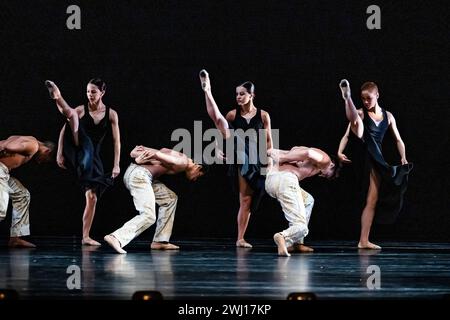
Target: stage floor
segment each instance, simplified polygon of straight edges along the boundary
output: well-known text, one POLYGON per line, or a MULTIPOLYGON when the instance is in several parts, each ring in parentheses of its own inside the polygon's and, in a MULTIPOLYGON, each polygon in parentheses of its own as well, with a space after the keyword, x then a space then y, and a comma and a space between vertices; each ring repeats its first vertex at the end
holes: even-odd
POLYGON ((117 254, 105 243, 98 248, 80 246, 78 238, 32 238, 39 248, 33 249, 8 249, 5 245, 7 239, 2 239, 0 250, 0 289, 15 289, 19 294, 20 299, 58 298, 63 299, 111 299, 130 300, 134 292, 144 290, 156 290, 162 293, 164 299, 266 299, 285 300, 290 292, 314 292, 318 299, 410 299, 421 298, 440 299, 450 294, 450 245, 441 243, 412 243, 382 242, 383 250, 375 251, 358 250, 353 242, 310 242, 316 252, 308 254, 294 254, 290 257, 278 257, 273 241, 253 241, 254 249, 234 248, 232 239, 214 239, 175 241, 182 248, 178 251, 151 251, 147 241, 136 241, 127 246, 128 253, 124 255, 117 254))

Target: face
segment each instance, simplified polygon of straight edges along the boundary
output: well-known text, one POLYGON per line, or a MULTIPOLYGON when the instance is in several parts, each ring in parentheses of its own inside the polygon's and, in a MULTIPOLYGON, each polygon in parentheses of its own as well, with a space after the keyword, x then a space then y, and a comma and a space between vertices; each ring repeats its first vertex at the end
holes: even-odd
POLYGON ((244 87, 240 86, 236 88, 236 100, 237 104, 241 106, 244 105, 248 104, 251 101, 253 97, 253 95, 249 93, 248 92, 244 87))
POLYGON ((376 106, 379 95, 379 93, 375 90, 365 90, 361 92, 361 98, 364 105, 367 110, 374 108, 376 106))
POLYGON ((329 179, 332 177, 336 168, 335 169, 335 165, 332 161, 329 166, 326 169, 322 170, 319 176, 329 179))
POLYGON ((103 96, 105 92, 100 90, 96 85, 92 84, 88 84, 87 87, 87 97, 88 99, 91 104, 95 104, 99 102, 103 96))
POLYGON ((50 148, 43 146, 42 146, 39 151, 35 158, 36 162, 39 164, 52 161, 51 160, 51 152, 50 148))
POLYGON ((195 164, 193 168, 190 170, 186 172, 187 179, 191 181, 195 181, 200 177, 204 175, 204 172, 201 171, 202 167, 201 165, 195 164))

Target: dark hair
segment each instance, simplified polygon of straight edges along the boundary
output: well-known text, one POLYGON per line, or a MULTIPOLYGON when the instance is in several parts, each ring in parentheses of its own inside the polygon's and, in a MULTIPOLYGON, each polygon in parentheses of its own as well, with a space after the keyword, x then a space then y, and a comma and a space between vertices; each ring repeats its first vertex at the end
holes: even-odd
POLYGON ((333 155, 331 155, 329 156, 332 163, 334 163, 335 166, 334 167, 333 174, 327 179, 332 180, 336 179, 340 176, 340 172, 342 168, 342 164, 339 160, 337 156, 333 155))
POLYGON ((92 84, 98 87, 101 91, 105 91, 106 89, 106 84, 102 79, 98 78, 92 78, 88 83, 88 84, 92 84))
POLYGON ((211 165, 203 164, 200 165, 201 167, 200 171, 205 175, 210 171, 211 165))
POLYGON ((253 83, 249 81, 247 81, 243 83, 238 86, 239 87, 244 87, 249 94, 254 94, 255 92, 255 87, 253 83))
MULTIPOLYGON (((56 145, 56 144, 51 141, 45 141, 41 143, 50 150, 47 156, 49 161, 51 162, 55 160, 56 156, 56 150, 57 152, 56 145)), ((38 157, 40 153, 41 152, 37 152, 34 156, 34 157, 38 157)))

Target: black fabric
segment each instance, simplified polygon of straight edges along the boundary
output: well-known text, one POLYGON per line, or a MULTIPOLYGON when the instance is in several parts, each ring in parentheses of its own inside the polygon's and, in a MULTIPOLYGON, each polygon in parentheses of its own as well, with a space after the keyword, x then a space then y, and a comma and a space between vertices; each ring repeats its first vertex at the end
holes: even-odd
POLYGON ((100 197, 107 188, 113 185, 112 173, 105 173, 102 160, 100 154, 103 141, 110 126, 109 115, 109 108, 106 106, 105 117, 96 125, 93 119, 90 115, 87 107, 85 107, 85 115, 80 119, 78 135, 79 139, 79 146, 75 145, 69 124, 67 122, 64 137, 63 153, 68 166, 76 175, 79 183, 84 191, 91 189, 95 190, 96 194, 100 197))
POLYGON ((229 128, 234 130, 241 129, 245 132, 249 129, 254 129, 256 134, 242 137, 235 131, 234 140, 234 151, 235 158, 233 164, 229 165, 228 174, 232 183, 234 190, 239 191, 238 178, 239 173, 247 182, 253 191, 251 210, 252 214, 258 211, 259 205, 265 194, 265 176, 261 175, 262 164, 259 156, 259 152, 258 148, 259 144, 259 129, 264 129, 264 125, 261 113, 261 109, 257 109, 256 115, 251 118, 249 122, 243 117, 241 116, 239 107, 237 107, 235 119, 231 122, 229 122, 229 128))
MULTIPOLYGON (((378 199, 375 216, 375 222, 382 224, 389 224, 394 223, 402 208, 404 195, 407 189, 408 180, 408 176, 413 167, 412 163, 404 165, 392 166, 387 163, 384 158, 382 152, 382 142, 389 125, 387 112, 382 108, 383 118, 378 127, 370 117, 364 108, 364 127, 363 140, 366 152, 367 165, 365 170, 366 178, 370 173, 372 167, 380 177, 380 183, 378 199)), ((368 182, 368 178, 364 179, 368 182)))

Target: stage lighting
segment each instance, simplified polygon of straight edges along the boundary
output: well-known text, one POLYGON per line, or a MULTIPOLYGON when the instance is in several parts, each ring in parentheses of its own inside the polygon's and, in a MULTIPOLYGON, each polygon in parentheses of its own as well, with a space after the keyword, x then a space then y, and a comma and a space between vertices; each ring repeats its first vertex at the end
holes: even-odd
POLYGON ((288 295, 287 300, 296 301, 308 301, 317 300, 317 296, 314 293, 310 292, 293 292, 288 295))
POLYGON ((138 291, 134 293, 132 297, 132 300, 147 301, 163 300, 163 298, 162 294, 158 291, 138 291))
POLYGON ((14 290, 10 289, 0 289, 0 301, 13 300, 18 300, 19 298, 18 292, 14 290))

